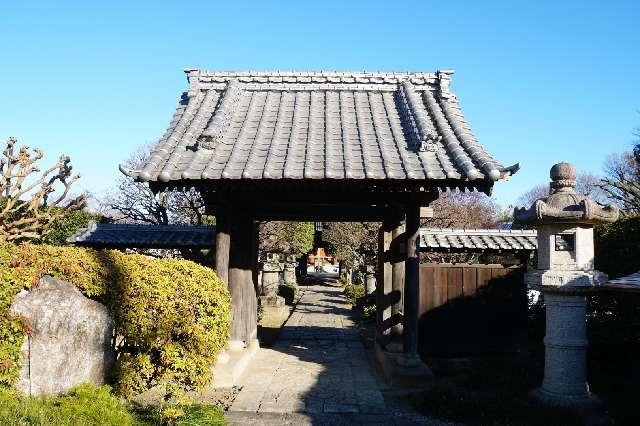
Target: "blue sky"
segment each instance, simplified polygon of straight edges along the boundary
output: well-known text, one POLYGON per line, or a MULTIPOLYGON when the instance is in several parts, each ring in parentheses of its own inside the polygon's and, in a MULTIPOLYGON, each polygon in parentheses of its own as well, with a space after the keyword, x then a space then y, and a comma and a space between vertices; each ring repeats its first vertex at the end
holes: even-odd
POLYGON ((180 93, 187 86, 182 68, 197 67, 214 70, 369 70, 426 71, 455 68, 452 90, 460 97, 465 113, 480 141, 506 166, 520 161, 523 169, 509 182, 496 185, 494 193, 500 203, 509 204, 533 184, 547 181, 549 166, 561 160, 573 162, 580 169, 598 173, 607 154, 630 149, 633 130, 640 122, 640 1, 465 1, 365 1, 300 1, 260 2, 161 2, 6 2, 0 9, 0 138, 15 136, 28 145, 43 147, 51 160, 63 152, 71 156, 76 169, 84 175, 78 187, 100 194, 115 183, 118 164, 139 146, 154 140, 165 130, 180 93))

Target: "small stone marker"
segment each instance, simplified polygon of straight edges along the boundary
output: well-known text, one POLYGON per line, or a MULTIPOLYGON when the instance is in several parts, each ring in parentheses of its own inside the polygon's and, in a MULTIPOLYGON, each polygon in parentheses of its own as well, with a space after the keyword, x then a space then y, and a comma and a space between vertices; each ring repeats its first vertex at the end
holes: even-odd
POLYGON ((105 384, 105 378, 115 359, 113 343, 114 323, 105 306, 84 296, 75 285, 46 275, 30 292, 24 291, 17 295, 11 307, 11 314, 23 317, 30 329, 30 334, 26 336, 21 355, 22 366, 17 388, 26 395, 60 394, 81 383, 90 382, 99 385, 105 384))

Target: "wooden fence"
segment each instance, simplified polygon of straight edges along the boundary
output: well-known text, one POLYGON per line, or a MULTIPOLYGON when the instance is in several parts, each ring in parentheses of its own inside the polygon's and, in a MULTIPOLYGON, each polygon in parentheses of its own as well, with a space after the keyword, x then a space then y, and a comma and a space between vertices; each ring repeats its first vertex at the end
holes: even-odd
POLYGON ((420 268, 420 351, 425 355, 467 355, 512 348, 526 335, 527 299, 522 266, 476 265, 422 264, 420 268))

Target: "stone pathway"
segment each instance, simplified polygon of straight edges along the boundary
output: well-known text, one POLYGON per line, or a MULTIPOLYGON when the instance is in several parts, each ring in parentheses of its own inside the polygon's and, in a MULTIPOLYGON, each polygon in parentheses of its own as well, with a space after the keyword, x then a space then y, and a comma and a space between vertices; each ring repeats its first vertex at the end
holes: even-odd
POLYGON ((258 425, 301 424, 422 424, 387 410, 381 390, 385 385, 375 374, 357 330, 350 318, 351 307, 345 302, 341 288, 330 284, 300 287, 304 293, 294 311, 284 326, 276 343, 272 348, 261 348, 240 383, 242 389, 225 415, 229 424, 254 424, 258 425))
POLYGON ((368 362, 364 347, 349 315, 352 308, 344 301, 341 288, 328 285, 303 286, 304 293, 294 311, 284 326, 277 342, 272 348, 261 348, 241 383, 242 389, 229 411, 271 412, 276 413, 379 413, 384 411, 384 400, 379 388, 379 384, 368 362))

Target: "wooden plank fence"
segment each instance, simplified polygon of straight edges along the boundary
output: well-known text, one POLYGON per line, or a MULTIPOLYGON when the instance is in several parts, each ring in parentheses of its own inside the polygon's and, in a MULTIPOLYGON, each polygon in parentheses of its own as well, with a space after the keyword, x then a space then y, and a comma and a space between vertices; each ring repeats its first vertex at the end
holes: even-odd
POLYGON ((526 335, 527 300, 523 266, 476 265, 423 264, 420 267, 420 302, 419 306, 420 328, 420 349, 424 355, 467 355, 512 348, 526 335))

